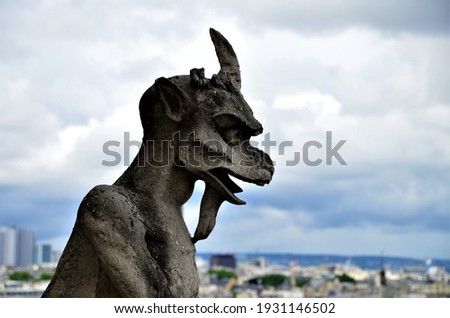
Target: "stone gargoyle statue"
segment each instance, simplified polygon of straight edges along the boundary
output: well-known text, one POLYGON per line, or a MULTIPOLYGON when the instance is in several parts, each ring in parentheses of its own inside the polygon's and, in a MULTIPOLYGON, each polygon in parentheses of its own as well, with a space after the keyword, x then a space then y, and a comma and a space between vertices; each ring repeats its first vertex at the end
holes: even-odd
POLYGON ((224 201, 239 205, 246 204, 234 194, 243 191, 229 176, 260 185, 270 183, 274 170, 273 163, 268 155, 250 145, 250 137, 262 133, 262 125, 254 118, 253 113, 240 91, 241 81, 239 64, 232 46, 217 30, 209 29, 220 65, 220 71, 210 79, 205 78, 203 69, 192 69, 189 75, 158 78, 155 82, 142 96, 139 106, 144 135, 141 148, 132 163, 113 185, 99 185, 93 188, 81 202, 73 231, 57 267, 54 277, 42 297, 196 297, 198 293, 199 279, 195 261, 195 243, 208 237, 215 225, 218 209, 224 201), (192 238, 183 219, 181 207, 191 197, 196 180, 205 181, 205 190, 201 202, 198 225, 192 238))

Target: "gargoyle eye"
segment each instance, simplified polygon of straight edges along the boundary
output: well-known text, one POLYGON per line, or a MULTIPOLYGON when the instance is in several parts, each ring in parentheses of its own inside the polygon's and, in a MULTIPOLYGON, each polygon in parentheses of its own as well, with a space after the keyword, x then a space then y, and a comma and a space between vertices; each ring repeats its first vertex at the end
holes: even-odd
POLYGON ((238 145, 244 141, 246 140, 246 134, 240 129, 236 127, 231 127, 233 128, 229 128, 225 129, 222 133, 222 136, 225 142, 230 145, 233 146, 238 145))

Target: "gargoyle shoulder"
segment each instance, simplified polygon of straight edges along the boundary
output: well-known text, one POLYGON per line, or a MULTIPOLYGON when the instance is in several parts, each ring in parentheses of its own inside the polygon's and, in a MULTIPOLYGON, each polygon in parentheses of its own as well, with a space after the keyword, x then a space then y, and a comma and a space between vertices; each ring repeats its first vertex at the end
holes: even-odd
POLYGON ((119 218, 126 217, 121 215, 126 211, 134 210, 135 206, 132 196, 128 191, 121 187, 106 185, 99 185, 91 189, 81 202, 78 213, 78 217, 82 219, 86 217, 91 218, 119 218))

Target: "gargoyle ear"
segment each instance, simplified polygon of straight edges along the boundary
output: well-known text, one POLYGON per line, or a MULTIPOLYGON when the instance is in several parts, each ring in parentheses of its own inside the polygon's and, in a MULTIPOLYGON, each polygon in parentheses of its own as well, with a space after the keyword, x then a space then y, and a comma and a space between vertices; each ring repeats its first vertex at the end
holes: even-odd
POLYGON ((171 119, 176 122, 180 122, 182 120, 182 116, 185 110, 186 105, 186 99, 185 95, 181 89, 177 85, 173 83, 168 79, 163 77, 159 77, 155 82, 155 84, 160 102, 164 105, 166 115, 171 119))

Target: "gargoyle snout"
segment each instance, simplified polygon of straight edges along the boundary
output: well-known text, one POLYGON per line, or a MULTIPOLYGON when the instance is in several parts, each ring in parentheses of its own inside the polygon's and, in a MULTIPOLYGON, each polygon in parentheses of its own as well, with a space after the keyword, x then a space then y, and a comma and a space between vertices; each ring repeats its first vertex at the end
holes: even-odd
POLYGON ((272 160, 268 154, 258 149, 257 149, 259 156, 260 163, 258 168, 259 168, 262 178, 258 180, 256 180, 255 184, 261 185, 268 184, 271 180, 274 173, 274 165, 272 160))
POLYGON ((264 152, 263 153, 263 161, 265 165, 263 168, 269 171, 270 175, 270 179, 271 179, 274 173, 274 165, 272 160, 269 155, 264 152))

